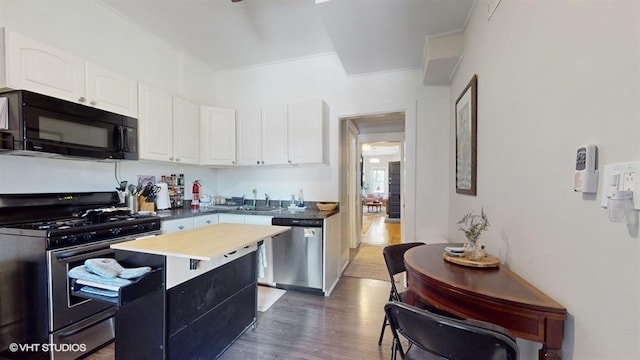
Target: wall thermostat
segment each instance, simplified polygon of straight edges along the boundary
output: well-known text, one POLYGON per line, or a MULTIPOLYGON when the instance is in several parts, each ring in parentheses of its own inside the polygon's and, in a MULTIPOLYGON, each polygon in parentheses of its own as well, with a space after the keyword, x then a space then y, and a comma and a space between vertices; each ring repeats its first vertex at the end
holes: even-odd
POLYGON ((594 145, 584 145, 577 148, 575 165, 574 186, 574 192, 597 193, 598 172, 596 169, 597 163, 596 159, 597 155, 597 147, 594 145))

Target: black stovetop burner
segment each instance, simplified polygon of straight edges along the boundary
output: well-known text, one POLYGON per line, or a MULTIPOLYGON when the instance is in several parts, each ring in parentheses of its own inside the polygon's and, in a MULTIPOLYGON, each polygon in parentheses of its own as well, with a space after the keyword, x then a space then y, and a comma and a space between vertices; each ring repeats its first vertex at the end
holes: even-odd
POLYGON ((129 209, 119 207, 119 199, 116 192, 98 192, 94 193, 46 194, 0 194, 0 234, 25 237, 45 239, 49 248, 56 248, 124 237, 153 232, 159 232, 161 227, 160 218, 156 216, 144 216, 132 213, 129 209))
POLYGON ((74 228, 84 227, 99 224, 108 223, 112 223, 117 226, 117 222, 122 222, 124 223, 128 221, 150 217, 148 216, 141 216, 137 214, 133 214, 129 213, 129 214, 94 216, 90 218, 67 218, 55 220, 40 221, 7 225, 8 228, 15 228, 39 230, 64 230, 74 228))

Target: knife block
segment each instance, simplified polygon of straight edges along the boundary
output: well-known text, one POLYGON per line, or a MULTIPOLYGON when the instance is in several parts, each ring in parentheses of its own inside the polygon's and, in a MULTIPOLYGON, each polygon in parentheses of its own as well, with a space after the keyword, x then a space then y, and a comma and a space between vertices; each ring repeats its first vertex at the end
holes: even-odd
POLYGON ((138 199, 138 211, 154 211, 155 209, 154 204, 155 206, 154 202, 147 202, 146 198, 143 196, 139 196, 138 199))

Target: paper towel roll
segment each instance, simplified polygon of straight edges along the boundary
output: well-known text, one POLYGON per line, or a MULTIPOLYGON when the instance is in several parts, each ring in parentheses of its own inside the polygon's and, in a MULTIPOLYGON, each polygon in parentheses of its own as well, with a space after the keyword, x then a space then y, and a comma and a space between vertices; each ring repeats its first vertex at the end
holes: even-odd
POLYGON ((169 209, 171 206, 170 200, 167 183, 159 183, 155 185, 160 186, 160 190, 157 195, 156 200, 156 207, 158 210, 162 210, 169 209))

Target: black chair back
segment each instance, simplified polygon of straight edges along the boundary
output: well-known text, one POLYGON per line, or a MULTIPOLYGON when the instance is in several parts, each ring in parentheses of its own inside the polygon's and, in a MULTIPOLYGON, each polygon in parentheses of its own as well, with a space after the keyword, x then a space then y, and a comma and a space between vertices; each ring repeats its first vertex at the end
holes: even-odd
POLYGON ((424 242, 412 242, 410 243, 405 243, 386 246, 383 250, 383 255, 387 269, 389 274, 392 287, 392 294, 393 300, 399 301, 401 300, 395 285, 395 281, 394 276, 398 274, 406 271, 404 260, 404 255, 407 250, 417 246, 424 245, 424 242))
MULTIPOLYGON (((413 345, 406 354, 407 358, 422 358, 411 354, 417 352, 426 355, 424 351, 441 357, 445 359, 458 360, 518 360, 519 352, 515 339, 508 330, 496 325, 479 321, 454 319, 422 310, 404 303, 392 301, 385 305, 385 312, 395 336, 402 335, 413 345), (412 347, 417 345, 418 349, 412 347)), ((398 342, 400 353, 405 353, 398 342)))

